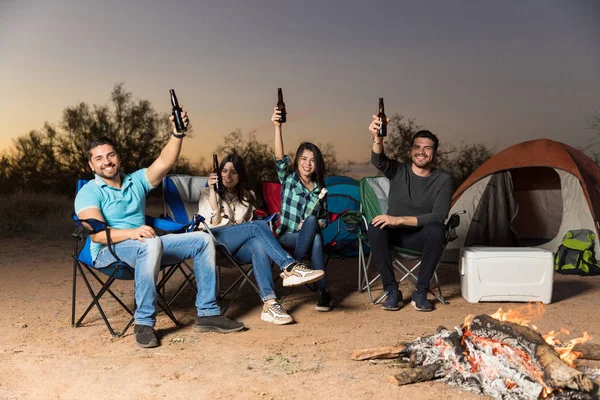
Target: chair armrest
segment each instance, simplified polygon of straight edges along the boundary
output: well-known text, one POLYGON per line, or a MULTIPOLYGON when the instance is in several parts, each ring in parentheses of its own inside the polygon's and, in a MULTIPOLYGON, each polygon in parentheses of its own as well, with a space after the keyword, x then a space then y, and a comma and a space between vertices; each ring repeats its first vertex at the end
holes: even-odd
POLYGON ((94 218, 83 219, 79 219, 75 213, 73 213, 72 218, 76 225, 76 228, 72 235, 74 237, 81 239, 83 239, 90 235, 105 231, 108 227, 106 223, 102 221, 98 220, 94 218))
POLYGON ((359 211, 354 210, 350 210, 345 212, 342 216, 342 220, 346 225, 345 229, 350 232, 357 230, 361 231, 362 234, 366 234, 368 228, 368 224, 366 219, 363 213, 359 211))
POLYGON ((445 225, 446 229, 446 244, 456 239, 458 236, 454 229, 460 225, 460 215, 466 213, 466 210, 461 210, 452 214, 449 218, 445 225))
POLYGON ((204 217, 196 213, 191 220, 184 223, 179 222, 169 219, 159 218, 153 217, 146 215, 146 224, 155 228, 171 233, 175 233, 192 232, 204 221, 204 217))
POLYGON ((255 209, 253 213, 253 218, 254 220, 258 220, 267 219, 269 215, 268 214, 268 213, 263 210, 259 209, 255 209))

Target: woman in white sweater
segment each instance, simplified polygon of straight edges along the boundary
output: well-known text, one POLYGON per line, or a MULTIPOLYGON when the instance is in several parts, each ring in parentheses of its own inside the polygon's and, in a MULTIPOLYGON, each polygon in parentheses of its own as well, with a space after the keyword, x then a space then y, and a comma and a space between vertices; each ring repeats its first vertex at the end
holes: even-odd
POLYGON ((256 199, 254 193, 247 186, 247 177, 243 159, 236 154, 229 154, 221 161, 220 169, 225 190, 219 194, 213 189, 217 179, 217 173, 210 174, 208 178, 208 187, 203 188, 199 203, 199 214, 204 217, 216 239, 227 247, 236 258, 245 263, 252 263, 255 277, 264 303, 261 315, 261 320, 278 324, 288 324, 293 322, 292 317, 286 313, 277 301, 273 286, 271 267, 271 259, 282 270, 283 286, 296 286, 317 281, 325 276, 323 271, 313 270, 292 258, 281 246, 264 220, 252 221, 253 212, 256 208, 256 199))

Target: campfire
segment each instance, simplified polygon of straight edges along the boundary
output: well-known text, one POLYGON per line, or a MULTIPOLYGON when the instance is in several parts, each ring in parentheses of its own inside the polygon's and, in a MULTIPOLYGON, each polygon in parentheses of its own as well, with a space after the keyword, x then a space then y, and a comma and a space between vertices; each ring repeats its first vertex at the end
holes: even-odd
POLYGON ((468 316, 463 324, 451 330, 443 327, 438 328, 437 333, 419 338, 402 346, 357 350, 352 353, 352 360, 398 359, 401 372, 387 379, 394 384, 402 385, 438 379, 451 385, 499 399, 598 399, 600 395, 599 385, 600 370, 579 360, 600 360, 600 348, 585 343, 591 339, 587 332, 582 337, 563 343, 556 336, 569 334, 565 329, 542 336, 537 331, 537 327, 530 322, 544 312, 541 304, 536 307, 530 305, 514 310, 504 311, 500 309, 493 315, 468 316))

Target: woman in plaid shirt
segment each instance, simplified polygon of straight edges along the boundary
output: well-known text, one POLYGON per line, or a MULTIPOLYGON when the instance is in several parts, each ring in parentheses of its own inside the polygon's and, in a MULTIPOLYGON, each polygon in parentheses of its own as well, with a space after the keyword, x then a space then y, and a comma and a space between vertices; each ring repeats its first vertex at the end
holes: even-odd
MULTIPOLYGON (((282 186, 281 200, 281 213, 280 224, 277 231, 280 243, 288 248, 294 249, 294 259, 303 260, 309 258, 312 269, 325 271, 325 265, 323 253, 323 240, 321 231, 327 224, 327 209, 326 196, 319 200, 319 193, 324 188, 325 164, 321 152, 317 146, 307 142, 301 143, 296 153, 293 171, 289 172, 290 157, 284 154, 281 124, 279 120, 280 112, 276 106, 271 119, 275 127, 275 159, 277 173, 282 186)), ((331 311, 331 295, 328 285, 327 276, 316 283, 318 295, 316 311, 331 311)))

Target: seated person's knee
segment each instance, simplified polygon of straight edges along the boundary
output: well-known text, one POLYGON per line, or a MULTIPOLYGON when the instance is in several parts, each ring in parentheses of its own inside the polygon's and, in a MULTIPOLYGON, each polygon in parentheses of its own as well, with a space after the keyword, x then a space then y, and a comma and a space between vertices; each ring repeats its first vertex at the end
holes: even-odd
POLYGON ((304 226, 317 225, 318 223, 316 216, 312 215, 309 216, 309 217, 304 220, 303 225, 304 226))
POLYGON ((372 225, 374 224, 369 223, 368 225, 368 229, 367 233, 370 240, 376 240, 384 236, 387 232, 387 228, 383 228, 372 225))
POLYGON ((438 237, 445 237, 445 225, 439 222, 430 222, 425 225, 423 229, 426 229, 429 233, 430 235, 438 237))

